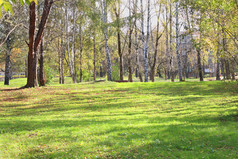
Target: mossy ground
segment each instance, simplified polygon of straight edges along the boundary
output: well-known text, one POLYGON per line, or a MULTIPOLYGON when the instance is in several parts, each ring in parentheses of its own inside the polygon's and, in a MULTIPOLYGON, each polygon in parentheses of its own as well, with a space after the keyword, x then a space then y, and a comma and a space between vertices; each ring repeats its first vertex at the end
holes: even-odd
POLYGON ((95 83, 70 84, 62 85, 53 84, 42 88, 20 89, 20 90, 13 88, 25 85, 25 79, 17 79, 11 81, 11 88, 7 87, 0 84, 0 158, 94 158, 139 158, 143 159, 162 158, 212 158, 216 159, 233 158, 238 158, 238 126, 237 122, 238 100, 238 86, 237 82, 181 82, 171 83, 167 82, 147 83, 115 83, 111 82, 95 83))

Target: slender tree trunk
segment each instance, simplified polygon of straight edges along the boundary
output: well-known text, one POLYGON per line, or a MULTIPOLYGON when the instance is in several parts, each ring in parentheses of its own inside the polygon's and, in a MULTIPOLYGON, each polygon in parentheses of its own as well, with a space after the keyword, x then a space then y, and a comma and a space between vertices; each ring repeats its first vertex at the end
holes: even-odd
POLYGON ((234 61, 232 61, 231 66, 232 67, 231 72, 232 80, 236 80, 235 75, 235 66, 236 66, 234 61))
POLYGON ((170 19, 169 17, 170 23, 170 49, 169 53, 170 57, 170 69, 171 81, 174 82, 174 65, 173 67, 174 60, 173 53, 172 38, 173 38, 172 35, 172 3, 170 0, 170 19))
MULTIPOLYGON (((61 42, 60 43, 60 39, 58 39, 58 51, 59 65, 59 84, 63 84, 63 80, 64 76, 62 79, 63 68, 62 65, 63 67, 62 61, 63 59, 62 54, 63 56, 62 51, 62 44, 61 46, 62 42, 61 42)), ((61 38, 61 40, 61 41, 63 40, 61 38)))
MULTIPOLYGON (((225 65, 226 79, 229 80, 231 79, 230 66, 229 61, 227 57, 225 57, 226 59, 224 61, 225 65)), ((227 53, 227 38, 226 33, 223 28, 223 47, 224 53, 227 53)))
POLYGON ((225 61, 225 65, 226 75, 226 79, 229 80, 231 79, 230 64, 228 59, 226 60, 225 61))
MULTIPOLYGON (((197 64, 200 80, 201 81, 203 81, 203 77, 201 59, 201 44, 196 43, 196 42, 193 38, 192 32, 193 30, 191 29, 189 17, 188 12, 188 8, 186 5, 186 14, 189 30, 189 32, 193 43, 193 47, 194 46, 196 47, 197 55, 197 64), (197 46, 198 44, 199 46, 197 46)), ((199 27, 200 33, 200 43, 201 41, 201 16, 200 19, 200 27, 199 25, 200 29, 199 27)), ((193 23, 191 23, 192 25, 193 27, 193 23)))
POLYGON ((201 56, 201 42, 202 36, 201 25, 202 17, 200 14, 200 18, 199 31, 200 31, 199 44, 197 44, 196 49, 197 53, 197 57, 198 69, 200 81, 204 81, 203 76, 203 72, 204 72, 202 67, 201 56))
POLYGON ((103 4, 102 9, 103 7, 102 11, 103 15, 103 21, 105 26, 104 27, 104 34, 105 42, 105 46, 107 61, 107 69, 108 81, 112 81, 112 71, 111 62, 110 51, 108 45, 108 31, 107 22, 108 24, 107 20, 108 16, 107 18, 107 7, 106 0, 103 0, 103 4))
POLYGON ((143 44, 144 58, 144 64, 145 78, 145 82, 148 82, 148 56, 149 44, 150 28, 150 0, 148 0, 148 8, 147 13, 148 11, 147 18, 147 33, 146 46, 145 43, 144 26, 144 18, 143 14, 144 16, 143 9, 143 4, 142 0, 141 0, 141 4, 142 16, 142 40, 143 44))
POLYGON ((72 45, 70 57, 71 61, 71 74, 73 81, 73 83, 77 83, 77 78, 76 67, 75 63, 76 65, 76 55, 75 42, 76 26, 76 6, 74 6, 73 9, 73 30, 72 41, 72 45))
POLYGON ((167 59, 166 66, 167 71, 165 72, 169 72, 166 74, 168 75, 168 79, 170 79, 169 73, 170 71, 170 59, 169 44, 169 33, 168 28, 169 24, 168 26, 169 21, 168 18, 169 20, 168 15, 168 1, 166 1, 166 9, 165 7, 166 11, 166 29, 165 27, 166 33, 166 55, 167 59))
POLYGON ((40 52, 39 65, 40 69, 39 70, 39 80, 40 86, 45 86, 46 78, 45 80, 44 71, 44 47, 43 49, 44 46, 43 39, 42 39, 40 47, 40 52))
POLYGON ((117 36, 118 50, 119 60, 120 66, 119 64, 120 70, 120 80, 123 81, 123 76, 124 72, 123 69, 123 55, 121 45, 121 37, 120 22, 120 11, 121 13, 120 8, 120 3, 118 0, 118 10, 116 7, 114 8, 117 21, 117 36))
POLYGON ((133 30, 131 15, 131 0, 129 0, 129 18, 130 16, 129 25, 129 36, 128 51, 128 69, 129 73, 128 80, 129 82, 133 82, 133 77, 132 73, 133 75, 131 60, 132 56, 131 58, 132 46, 132 36, 133 30))
POLYGON ((94 58, 93 62, 94 68, 94 81, 96 81, 96 35, 94 32, 94 58))
POLYGON ((225 68, 225 62, 224 58, 221 58, 221 73, 223 77, 223 79, 226 79, 225 68))
POLYGON ((221 80, 220 75, 220 40, 219 31, 218 34, 218 38, 217 49, 217 53, 216 57, 217 55, 217 59, 216 74, 216 80, 221 80))
POLYGON ((82 26, 80 22, 79 31, 79 36, 80 50, 80 82, 83 82, 83 70, 82 66, 83 54, 83 49, 82 34, 82 26))
POLYGON ((6 43, 7 45, 7 50, 5 64, 5 76, 4 85, 9 85, 10 78, 10 74, 11 70, 10 72, 11 67, 10 64, 11 66, 10 61, 11 52, 10 41, 10 36, 8 36, 7 39, 6 43))
POLYGON ((161 32, 161 35, 159 35, 160 21, 161 5, 161 2, 160 4, 159 13, 157 20, 157 26, 156 39, 155 50, 154 54, 153 63, 151 69, 151 81, 154 82, 155 80, 155 72, 157 61, 158 50, 159 42, 160 37, 161 39, 162 34, 161 32))
POLYGON ((135 6, 134 5, 135 12, 134 10, 135 14, 135 22, 134 20, 135 27, 134 25, 135 29, 135 43, 136 59, 136 77, 139 77, 140 78, 140 82, 143 82, 143 79, 141 75, 138 74, 142 74, 140 72, 140 63, 139 48, 138 34, 137 21, 138 17, 137 14, 138 4, 138 0, 136 0, 134 4, 135 6))
POLYGON ((178 9, 179 5, 177 1, 176 3, 176 50, 178 65, 179 79, 181 83, 182 79, 182 73, 181 62, 179 50, 179 21, 178 17, 179 13, 179 7, 178 9))

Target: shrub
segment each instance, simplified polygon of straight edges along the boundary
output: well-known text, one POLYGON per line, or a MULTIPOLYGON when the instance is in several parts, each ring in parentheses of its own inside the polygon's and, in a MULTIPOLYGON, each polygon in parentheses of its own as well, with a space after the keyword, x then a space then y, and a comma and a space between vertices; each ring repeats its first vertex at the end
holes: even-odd
POLYGON ((51 83, 56 74, 55 70, 50 67, 46 65, 44 71, 45 69, 46 83, 47 84, 51 83))
POLYGON ((112 65, 112 79, 113 81, 117 81, 120 80, 120 69, 118 65, 114 65, 113 67, 112 65))

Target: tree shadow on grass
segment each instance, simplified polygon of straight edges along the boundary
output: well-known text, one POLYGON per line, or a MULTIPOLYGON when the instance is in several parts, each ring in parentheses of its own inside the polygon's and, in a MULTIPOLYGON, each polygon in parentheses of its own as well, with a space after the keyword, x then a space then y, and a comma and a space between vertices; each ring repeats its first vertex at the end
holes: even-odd
MULTIPOLYGON (((75 144, 80 141, 89 142, 90 138, 83 138, 78 135, 79 141, 74 138, 70 133, 63 136, 56 137, 55 139, 59 138, 68 143, 72 143, 72 145, 60 150, 46 153, 35 150, 34 155, 39 157, 43 155, 47 158, 60 158, 65 155, 66 158, 80 158, 84 157, 91 158, 112 158, 182 158, 191 158, 191 154, 198 158, 206 157, 207 158, 213 157, 218 158, 223 158, 230 154, 233 158, 236 155, 237 143, 233 143, 230 137, 235 138, 235 134, 220 134, 215 130, 216 126, 212 123, 205 125, 192 125, 189 123, 181 123, 183 124, 172 125, 174 124, 164 125, 134 127, 128 126, 120 127, 113 127, 108 130, 102 130, 100 133, 96 132, 89 135, 100 139, 94 143, 94 144, 88 147, 87 145, 75 144), (86 151, 89 147, 90 152, 86 151)), ((46 145, 50 146, 54 140, 43 140, 46 145)), ((98 124, 99 129, 106 122, 104 122, 98 124)), ((29 154, 22 154, 22 156, 26 156, 29 154)))

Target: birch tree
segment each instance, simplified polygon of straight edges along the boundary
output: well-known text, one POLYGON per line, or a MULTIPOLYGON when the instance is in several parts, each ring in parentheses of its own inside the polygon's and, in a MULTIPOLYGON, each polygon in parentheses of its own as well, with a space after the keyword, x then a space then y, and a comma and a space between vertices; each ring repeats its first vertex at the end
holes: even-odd
POLYGON ((179 5, 178 3, 180 2, 176 2, 176 50, 178 65, 179 79, 181 82, 182 80, 182 71, 181 62, 179 50, 179 5))
POLYGON ((103 29, 105 44, 106 55, 107 61, 107 70, 108 80, 111 81, 112 81, 112 72, 111 59, 110 52, 108 44, 108 23, 107 25, 108 21, 107 6, 107 2, 106 0, 102 0, 102 5, 101 3, 102 11, 102 16, 103 22, 104 24, 103 29))

